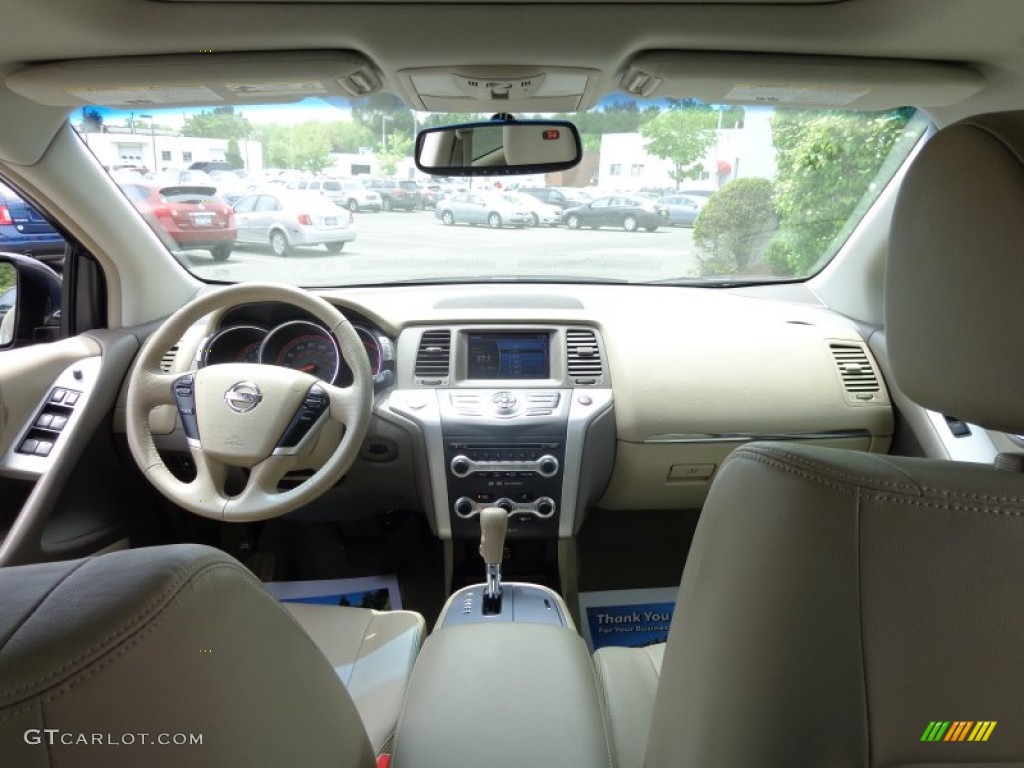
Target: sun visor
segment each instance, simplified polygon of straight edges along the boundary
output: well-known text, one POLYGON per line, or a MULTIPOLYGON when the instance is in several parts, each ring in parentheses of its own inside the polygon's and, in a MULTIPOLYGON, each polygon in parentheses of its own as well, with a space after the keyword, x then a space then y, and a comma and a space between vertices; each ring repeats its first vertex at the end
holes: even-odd
POLYGON ((380 79, 368 60, 359 54, 341 51, 297 51, 290 52, 219 53, 107 58, 61 61, 28 66, 9 75, 5 82, 12 91, 40 104, 69 107, 89 105, 130 108, 160 108, 182 106, 293 102, 308 97, 356 97, 372 93, 380 88, 380 79))
POLYGON ((652 52, 640 56, 631 63, 622 81, 622 90, 642 98, 689 97, 712 103, 790 107, 878 110, 910 105, 927 108, 955 104, 977 93, 985 84, 984 76, 961 65, 934 62, 888 59, 721 53, 652 52))

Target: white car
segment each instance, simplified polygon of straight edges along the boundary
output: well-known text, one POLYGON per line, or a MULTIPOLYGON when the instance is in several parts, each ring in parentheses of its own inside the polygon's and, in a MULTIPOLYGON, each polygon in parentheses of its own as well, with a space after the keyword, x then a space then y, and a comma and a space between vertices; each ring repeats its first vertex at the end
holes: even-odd
POLYGON ((242 197, 234 206, 238 244, 268 245, 276 256, 288 256, 296 247, 324 245, 329 253, 339 253, 347 243, 356 239, 357 232, 351 212, 340 208, 325 198, 314 193, 285 190, 270 190, 242 197))
POLYGON ((561 207, 543 202, 531 195, 514 192, 505 192, 501 195, 514 205, 526 208, 531 213, 531 226, 555 226, 562 223, 563 211, 561 207))
POLYGON ((336 204, 353 212, 363 210, 378 211, 382 210, 382 201, 380 195, 375 191, 366 189, 360 182, 354 179, 341 179, 329 177, 316 177, 310 178, 295 179, 287 183, 288 190, 307 191, 322 195, 336 204))

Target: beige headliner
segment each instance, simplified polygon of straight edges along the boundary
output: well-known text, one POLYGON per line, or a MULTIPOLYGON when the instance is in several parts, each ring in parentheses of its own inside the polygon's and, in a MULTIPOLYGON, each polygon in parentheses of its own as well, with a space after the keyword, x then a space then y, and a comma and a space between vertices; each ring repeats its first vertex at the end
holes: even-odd
MULTIPOLYGON (((1021 90, 1016 79, 1024 67, 1020 30, 1024 28, 1024 4, 1018 0, 851 0, 831 4, 649 3, 572 2, 517 5, 487 2, 393 4, 389 3, 198 3, 139 0, 49 0, 40 4, 1 0, 0 13, 6 22, 0 30, 0 76, 30 63, 98 57, 232 51, 349 50, 364 54, 383 74, 385 89, 398 92, 398 70, 439 65, 529 65, 584 67, 600 70, 600 92, 615 91, 630 61, 645 51, 702 51, 809 54, 914 59, 965 65, 985 75, 988 85, 976 96, 933 112, 938 124, 971 112, 1019 106, 1021 90)), ((0 156, 25 164, 40 156, 55 127, 53 118, 0 88, 6 127, 0 139, 0 156), (19 130, 20 114, 27 111, 34 130, 19 130)), ((914 88, 908 84, 906 102, 915 103, 914 88)))

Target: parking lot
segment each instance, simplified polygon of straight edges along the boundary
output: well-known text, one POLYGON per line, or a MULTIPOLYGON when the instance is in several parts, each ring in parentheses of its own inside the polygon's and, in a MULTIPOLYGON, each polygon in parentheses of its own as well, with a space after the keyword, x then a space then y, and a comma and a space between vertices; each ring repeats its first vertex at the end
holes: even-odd
POLYGON ((358 237, 339 254, 331 256, 323 247, 297 248, 287 257, 276 257, 266 248, 238 244, 227 262, 215 263, 207 251, 189 252, 184 263, 201 278, 219 280, 289 279, 302 285, 334 285, 437 278, 493 276, 519 277, 598 276, 615 280, 655 280, 693 276, 696 265, 691 229, 663 227, 655 232, 629 232, 613 229, 570 231, 564 227, 491 230, 484 227, 444 226, 430 210, 409 212, 356 213, 358 237))

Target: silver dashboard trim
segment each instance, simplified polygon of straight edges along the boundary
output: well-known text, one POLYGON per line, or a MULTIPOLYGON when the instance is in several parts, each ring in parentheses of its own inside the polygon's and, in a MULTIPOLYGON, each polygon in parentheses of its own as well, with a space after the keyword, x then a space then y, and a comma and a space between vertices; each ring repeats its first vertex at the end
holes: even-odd
POLYGON ((437 536, 443 540, 450 540, 452 536, 448 504, 446 466, 439 399, 447 389, 427 390, 421 388, 413 390, 393 390, 380 407, 389 409, 411 421, 419 427, 423 436, 428 466, 428 470, 437 536))
POLYGON ((643 444, 690 444, 713 443, 742 443, 756 441, 792 441, 815 440, 829 440, 859 438, 872 438, 870 430, 858 429, 850 429, 805 433, 708 433, 674 434, 657 435, 646 438, 643 444))
POLYGON ((572 389, 569 394, 570 404, 564 458, 561 506, 561 514, 559 520, 559 538, 573 538, 576 521, 579 490, 582 474, 582 464, 587 432, 591 424, 603 414, 611 409, 614 401, 612 388, 588 388, 572 389))

